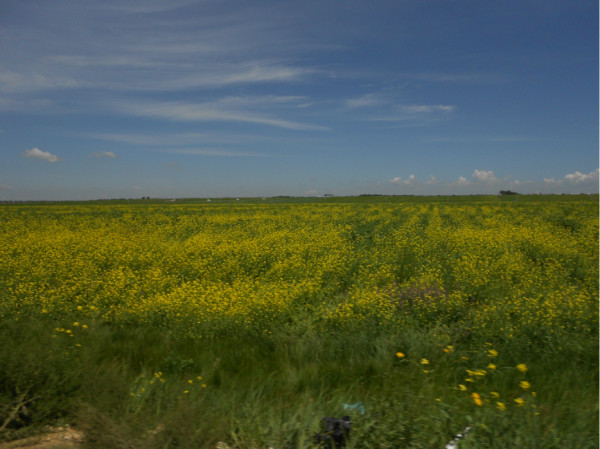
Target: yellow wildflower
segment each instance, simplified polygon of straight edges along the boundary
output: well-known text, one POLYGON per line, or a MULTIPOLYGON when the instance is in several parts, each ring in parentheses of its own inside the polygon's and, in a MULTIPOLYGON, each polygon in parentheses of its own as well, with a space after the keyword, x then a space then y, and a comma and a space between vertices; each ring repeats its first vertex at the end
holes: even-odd
POLYGON ((471 397, 474 402, 477 406, 482 406, 483 404, 483 403, 479 394, 475 392, 471 394, 471 397))
POLYGON ((490 349, 489 351, 488 349, 488 356, 491 357, 497 357, 498 355, 498 351, 494 349, 490 349))
POLYGON ((531 384, 527 381, 521 381, 519 384, 520 387, 524 390, 526 390, 530 388, 531 386, 531 384))
POLYGON ((498 410, 502 411, 506 409, 505 403, 501 402, 496 402, 498 410))
POLYGON ((420 363, 424 365, 428 365, 430 363, 428 359, 424 358, 422 358, 420 362, 420 363))
POLYGON ((515 401, 513 402, 516 402, 519 407, 524 406, 526 401, 521 398, 517 398, 513 400, 515 401))
POLYGON ((397 352, 396 355, 398 358, 402 358, 405 357, 405 354, 401 352, 397 352))
POLYGON ((522 372, 523 373, 527 372, 528 369, 526 365, 524 364, 518 364, 516 367, 518 371, 522 372))

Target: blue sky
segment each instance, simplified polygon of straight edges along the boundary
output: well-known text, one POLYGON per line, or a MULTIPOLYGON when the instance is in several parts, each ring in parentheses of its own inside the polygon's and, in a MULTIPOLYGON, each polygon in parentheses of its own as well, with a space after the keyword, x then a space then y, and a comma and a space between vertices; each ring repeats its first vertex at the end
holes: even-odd
POLYGON ((508 1, 359 1, 101 0, 3 0, 0 9, 0 200, 75 200, 104 198, 304 195, 407 194, 478 194, 510 189, 522 193, 563 193, 598 192, 598 3, 594 1, 532 0, 508 1))

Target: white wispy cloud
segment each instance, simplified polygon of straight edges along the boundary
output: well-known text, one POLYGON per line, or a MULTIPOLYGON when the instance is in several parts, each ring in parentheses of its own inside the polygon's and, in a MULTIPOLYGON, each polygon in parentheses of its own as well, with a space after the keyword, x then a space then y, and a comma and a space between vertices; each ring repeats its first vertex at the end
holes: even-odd
POLYGON ((575 184, 588 183, 598 183, 599 177, 599 169, 596 170, 587 174, 582 173, 578 171, 573 172, 575 173, 568 174, 564 176, 565 181, 575 184))
POLYGON ((107 141, 147 146, 175 146, 197 144, 209 142, 214 143, 243 143, 254 138, 254 136, 242 135, 243 136, 221 135, 217 135, 209 133, 162 133, 158 134, 148 133, 139 134, 129 133, 97 133, 84 136, 107 141))
POLYGON ((102 2, 101 7, 107 9, 117 11, 120 13, 137 14, 161 13, 167 11, 180 8, 198 3, 198 0, 170 0, 168 3, 161 0, 147 0, 143 2, 132 0, 121 0, 118 2, 102 2))
POLYGON ((506 82, 509 78, 505 73, 485 73, 481 72, 461 73, 422 72, 415 72, 413 73, 404 73, 403 77, 415 79, 421 81, 457 84, 496 84, 506 82))
POLYGON ((400 110, 410 113, 414 113, 419 114, 423 113, 444 112, 442 113, 452 112, 455 110, 455 106, 449 105, 402 105, 400 110))
POLYGON ((229 122, 241 122, 276 127, 294 130, 327 130, 327 127, 300 122, 281 119, 272 117, 263 113, 233 107, 224 103, 217 102, 193 104, 194 103, 172 102, 159 103, 145 102, 143 103, 123 103, 118 106, 121 112, 133 115, 179 121, 202 122, 216 121, 229 122))
POLYGON ((54 155, 47 151, 43 151, 36 147, 25 151, 24 156, 30 158, 36 158, 45 160, 51 163, 57 162, 59 160, 58 156, 54 155))
POLYGON ((258 96, 247 95, 249 96, 225 96, 211 103, 213 104, 227 106, 234 106, 236 107, 273 105, 298 102, 306 100, 306 96, 294 96, 290 95, 284 96, 268 95, 258 96))
POLYGON ((90 153, 89 157, 100 158, 115 158, 117 157, 115 153, 111 151, 99 151, 101 152, 96 152, 90 153))
MULTIPOLYGON (((208 63, 203 67, 187 64, 175 72, 173 65, 166 63, 159 69, 154 70, 154 75, 146 78, 139 77, 123 78, 112 78, 108 76, 103 79, 106 88, 111 88, 116 90, 163 91, 184 90, 198 88, 220 88, 238 84, 281 83, 302 81, 309 74, 316 73, 313 69, 305 68, 282 64, 265 62, 250 62, 208 63)), ((142 67, 145 73, 147 68, 142 67)))
POLYGON ((292 81, 296 81, 304 78, 310 74, 315 73, 314 69, 305 68, 281 65, 268 65, 254 64, 242 73, 233 73, 222 78, 222 84, 245 83, 281 82, 292 81))
POLYGON ((448 114, 453 112, 457 108, 452 105, 412 105, 397 105, 390 112, 368 119, 372 121, 395 122, 406 121, 429 118, 443 114, 448 114))
POLYGON ((264 135, 257 133, 239 133, 228 130, 224 132, 215 131, 198 133, 199 132, 177 133, 156 133, 150 129, 150 131, 141 133, 86 133, 76 134, 78 137, 95 139, 105 141, 123 143, 138 147, 144 147, 150 149, 159 147, 166 148, 190 148, 222 146, 234 146, 238 147, 252 145, 257 146, 277 142, 278 144, 285 145, 297 142, 297 136, 292 136, 288 137, 264 135))
POLYGON ((570 173, 566 175, 561 179, 549 178, 544 178, 544 183, 554 185, 561 185, 566 183, 573 184, 598 184, 599 180, 599 169, 598 169, 587 174, 577 171, 570 173))
POLYGON ((466 179, 467 178, 461 176, 461 177, 458 178, 457 184, 460 186, 466 186, 471 184, 471 182, 466 179))
POLYGON ((452 136, 454 137, 429 137, 422 140, 423 142, 432 143, 452 143, 456 142, 460 143, 464 142, 466 143, 470 142, 477 143, 501 143, 524 142, 535 142, 544 140, 540 138, 523 136, 470 136, 458 137, 452 136))
POLYGON ((2 36, 5 50, 2 54, 4 69, 0 70, 0 92, 15 93, 85 88, 126 91, 168 91, 195 88, 214 88, 238 85, 299 82, 321 72, 298 58, 298 52, 283 39, 281 26, 284 21, 297 21, 292 14, 274 16, 270 8, 251 7, 229 8, 218 6, 203 7, 199 1, 173 2, 134 2, 124 7, 122 0, 114 1, 109 0, 96 4, 76 3, 57 1, 52 8, 24 9, 21 13, 31 13, 26 25, 35 23, 41 25, 28 27, 28 40, 19 38, 21 23, 7 23, 2 36), (49 31, 67 18, 78 27, 65 26, 63 30, 53 33, 54 39, 50 40, 46 38, 49 31), (190 14, 185 14, 185 7, 191 8, 190 14))
POLYGON ((524 186, 531 185, 532 183, 532 181, 527 181, 529 180, 524 181, 518 180, 520 179, 516 179, 511 181, 510 180, 510 184, 516 186, 524 186))
POLYGON ((33 91, 81 87, 82 83, 71 77, 67 74, 63 75, 59 74, 41 73, 35 71, 31 72, 20 72, 12 70, 0 70, 0 92, 9 93, 20 93, 33 91))
POLYGON ((493 183, 497 181, 498 181, 498 179, 495 175, 493 171, 479 170, 476 169, 472 175, 472 178, 476 181, 484 183, 493 183))
POLYGON ((390 178, 390 183, 394 184, 403 185, 413 185, 417 183, 416 175, 412 174, 406 179, 402 179, 401 177, 395 177, 391 179, 390 178))
POLYGON ((440 183, 440 181, 432 174, 431 174, 429 179, 426 182, 426 184, 431 185, 440 183))
POLYGON ((187 155, 204 156, 227 157, 264 157, 269 155, 263 153, 247 152, 233 151, 229 150, 206 148, 177 148, 173 149, 160 149, 155 151, 169 153, 187 155))
POLYGON ((367 94, 360 97, 350 99, 346 100, 345 105, 349 108, 353 109, 356 108, 360 108, 378 106, 389 103, 389 100, 385 98, 378 94, 367 94))

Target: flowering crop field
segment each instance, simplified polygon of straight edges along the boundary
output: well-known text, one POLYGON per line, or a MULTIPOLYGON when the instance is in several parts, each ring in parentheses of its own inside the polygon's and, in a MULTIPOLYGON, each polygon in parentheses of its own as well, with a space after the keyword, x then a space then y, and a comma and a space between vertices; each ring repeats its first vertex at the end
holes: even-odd
MULTIPOLYGON (((306 414, 319 412, 310 403, 318 396, 334 414, 344 393, 356 400, 378 397, 371 409, 383 406, 395 394, 416 404, 441 413, 428 444, 424 425, 387 433, 390 423, 357 424, 364 437, 355 447, 385 447, 383 441, 394 440, 399 447, 435 447, 468 424, 476 430, 463 440, 466 447, 503 441, 489 426, 503 417, 505 430, 524 422, 535 423, 509 434, 526 447, 553 447, 549 441, 597 448, 598 294, 598 196, 527 197, 317 199, 304 201, 221 201, 17 204, 0 206, 0 317, 8 342, 27 341, 28 348, 49 340, 55 364, 109 371, 107 360, 127 360, 111 368, 112 376, 129 379, 122 401, 132 403, 120 416, 155 415, 156 400, 171 411, 189 407, 226 395, 225 377, 256 391, 252 370, 270 363, 282 377, 296 379, 269 394, 293 403, 304 397, 306 414), (575 393, 590 396, 578 431, 567 431, 557 423, 576 403, 575 393), (244 365, 238 351, 246 345, 253 348, 245 378, 215 362, 229 357, 244 365), (333 362, 353 376, 335 385, 319 381, 333 362), (107 350, 137 339, 132 355, 108 354, 107 350), (155 385, 173 385, 168 401, 155 385), (572 392, 566 379, 583 376, 572 392), (164 353, 152 353, 147 345, 165 346, 164 353), (354 346, 341 351, 342 341, 354 346), (406 387, 397 389, 400 377, 406 387)), ((241 448, 278 444, 309 446, 298 428, 285 438, 286 419, 298 421, 298 415, 279 413, 276 422, 256 411, 250 419, 202 436, 179 430, 188 437, 187 447, 203 447, 221 440, 241 448)), ((13 368, 0 369, 0 425, 14 437, 28 427, 18 398, 34 397, 34 374, 15 375, 27 355, 12 354, 13 368)), ((89 405, 85 412, 49 407, 39 421, 87 416, 89 435, 98 424, 97 413, 114 414, 115 405, 99 404, 83 394, 83 384, 75 380, 70 394, 89 405)), ((156 433, 162 447, 179 447, 165 431, 156 433)), ((139 447, 153 447, 148 438, 139 447)), ((306 427, 317 425, 306 416, 306 427)))

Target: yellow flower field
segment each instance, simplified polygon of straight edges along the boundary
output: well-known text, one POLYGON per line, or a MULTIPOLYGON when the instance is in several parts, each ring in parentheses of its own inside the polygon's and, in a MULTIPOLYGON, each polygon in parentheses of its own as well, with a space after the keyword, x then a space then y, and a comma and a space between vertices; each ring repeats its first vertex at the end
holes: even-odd
POLYGON ((214 448, 219 441, 238 448, 309 447, 323 416, 352 415, 352 441, 348 447, 443 447, 466 428, 469 447, 598 447, 598 196, 525 196, 511 197, 397 197, 309 199, 140 201, 0 205, 0 342, 0 439, 12 440, 37 429, 68 423, 86 434, 86 446, 145 448, 189 447, 214 448))
POLYGON ((558 201, 537 200, 504 202, 498 200, 357 203, 243 204, 161 204, 5 205, 0 208, 0 314, 4 316, 69 316, 83 323, 88 319, 116 322, 152 323, 172 327, 182 322, 190 333, 241 327, 267 333, 277 323, 300 312, 312 314, 324 326, 351 326, 363 323, 399 324, 406 320, 427 323, 466 321, 491 333, 509 335, 520 325, 545 324, 557 329, 590 330, 598 311, 598 198, 574 197, 558 201))

